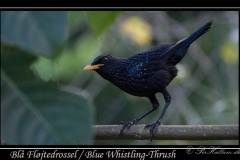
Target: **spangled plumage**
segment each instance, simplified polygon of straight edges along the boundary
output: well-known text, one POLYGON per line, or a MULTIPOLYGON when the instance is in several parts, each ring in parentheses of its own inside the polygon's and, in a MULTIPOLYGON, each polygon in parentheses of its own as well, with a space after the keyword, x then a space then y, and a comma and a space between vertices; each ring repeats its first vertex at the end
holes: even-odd
POLYGON ((153 136, 153 132, 156 127, 161 124, 161 120, 167 108, 170 103, 171 97, 166 88, 169 84, 177 75, 177 69, 175 65, 180 62, 185 55, 191 43, 209 30, 213 22, 208 22, 187 38, 181 40, 175 43, 161 45, 140 53, 131 56, 127 58, 119 58, 113 57, 109 55, 103 55, 96 58, 94 60, 90 66, 85 67, 85 70, 95 70, 98 74, 118 87, 122 90, 130 94, 137 96, 145 97, 149 98, 153 108, 147 112, 143 115, 131 121, 124 124, 121 132, 122 134, 124 129, 129 127, 137 122, 156 109, 159 105, 158 101, 155 96, 156 93, 161 92, 163 95, 166 103, 163 109, 157 122, 147 126, 150 127, 151 138, 153 136))

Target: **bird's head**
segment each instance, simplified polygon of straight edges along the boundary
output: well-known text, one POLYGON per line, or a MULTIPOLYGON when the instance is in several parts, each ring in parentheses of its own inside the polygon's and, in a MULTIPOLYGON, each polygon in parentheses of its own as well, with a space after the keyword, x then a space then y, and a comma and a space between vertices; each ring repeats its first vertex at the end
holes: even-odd
POLYGON ((86 71, 92 70, 96 71, 99 74, 104 78, 107 79, 109 79, 111 74, 115 72, 115 67, 114 67, 117 61, 116 58, 109 55, 102 55, 97 57, 96 57, 91 64, 92 65, 88 65, 82 70, 88 70, 86 71))
POLYGON ((83 69, 86 70, 100 70, 104 68, 106 68, 107 65, 111 63, 110 62, 113 58, 112 56, 108 55, 102 55, 97 57, 96 57, 92 63, 90 64, 92 65, 88 65, 83 69))

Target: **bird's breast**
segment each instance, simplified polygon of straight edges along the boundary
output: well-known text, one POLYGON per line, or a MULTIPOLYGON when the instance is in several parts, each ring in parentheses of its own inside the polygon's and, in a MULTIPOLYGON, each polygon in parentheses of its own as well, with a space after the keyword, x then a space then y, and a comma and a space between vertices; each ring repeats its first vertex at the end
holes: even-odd
MULTIPOLYGON (((130 76, 115 76, 116 79, 113 79, 109 81, 119 88, 124 91, 132 95, 139 96, 144 96, 148 95, 149 92, 153 92, 154 90, 149 89, 149 84, 148 79, 144 78, 137 78, 130 76)), ((139 77, 141 77, 140 74, 139 77)))

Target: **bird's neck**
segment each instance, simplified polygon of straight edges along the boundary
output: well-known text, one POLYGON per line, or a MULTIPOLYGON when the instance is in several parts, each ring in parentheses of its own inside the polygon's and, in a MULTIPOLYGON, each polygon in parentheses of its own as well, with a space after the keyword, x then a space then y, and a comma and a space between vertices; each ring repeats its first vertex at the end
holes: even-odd
POLYGON ((113 81, 120 78, 121 80, 121 78, 125 72, 126 68, 127 65, 125 60, 123 59, 118 59, 118 61, 114 62, 114 65, 109 66, 105 66, 109 68, 102 70, 96 70, 99 75, 105 79, 111 81, 113 81))

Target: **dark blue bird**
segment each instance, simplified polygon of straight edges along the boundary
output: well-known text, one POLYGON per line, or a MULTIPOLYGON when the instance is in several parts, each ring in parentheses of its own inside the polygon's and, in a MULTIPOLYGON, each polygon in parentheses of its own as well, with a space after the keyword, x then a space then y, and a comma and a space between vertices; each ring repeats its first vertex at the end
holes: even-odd
POLYGON ((155 123, 145 126, 150 129, 151 139, 153 139, 154 129, 161 124, 161 121, 171 101, 171 97, 166 88, 169 84, 177 75, 178 69, 174 66, 180 62, 187 52, 188 49, 192 42, 193 42, 198 38, 209 30, 213 22, 208 22, 187 38, 181 40, 175 43, 161 45, 146 51, 139 53, 127 58, 118 58, 108 55, 102 55, 94 59, 91 65, 86 66, 83 70, 94 70, 101 76, 105 79, 109 81, 122 90, 132 95, 142 97, 147 97, 150 101, 152 105, 152 109, 147 112, 141 116, 131 121, 127 122, 122 122, 123 126, 120 132, 122 134, 125 128, 129 129, 129 127, 139 121, 147 115, 155 110, 159 107, 159 103, 155 95, 156 93, 161 92, 163 95, 165 101, 165 105, 159 117, 155 123))

